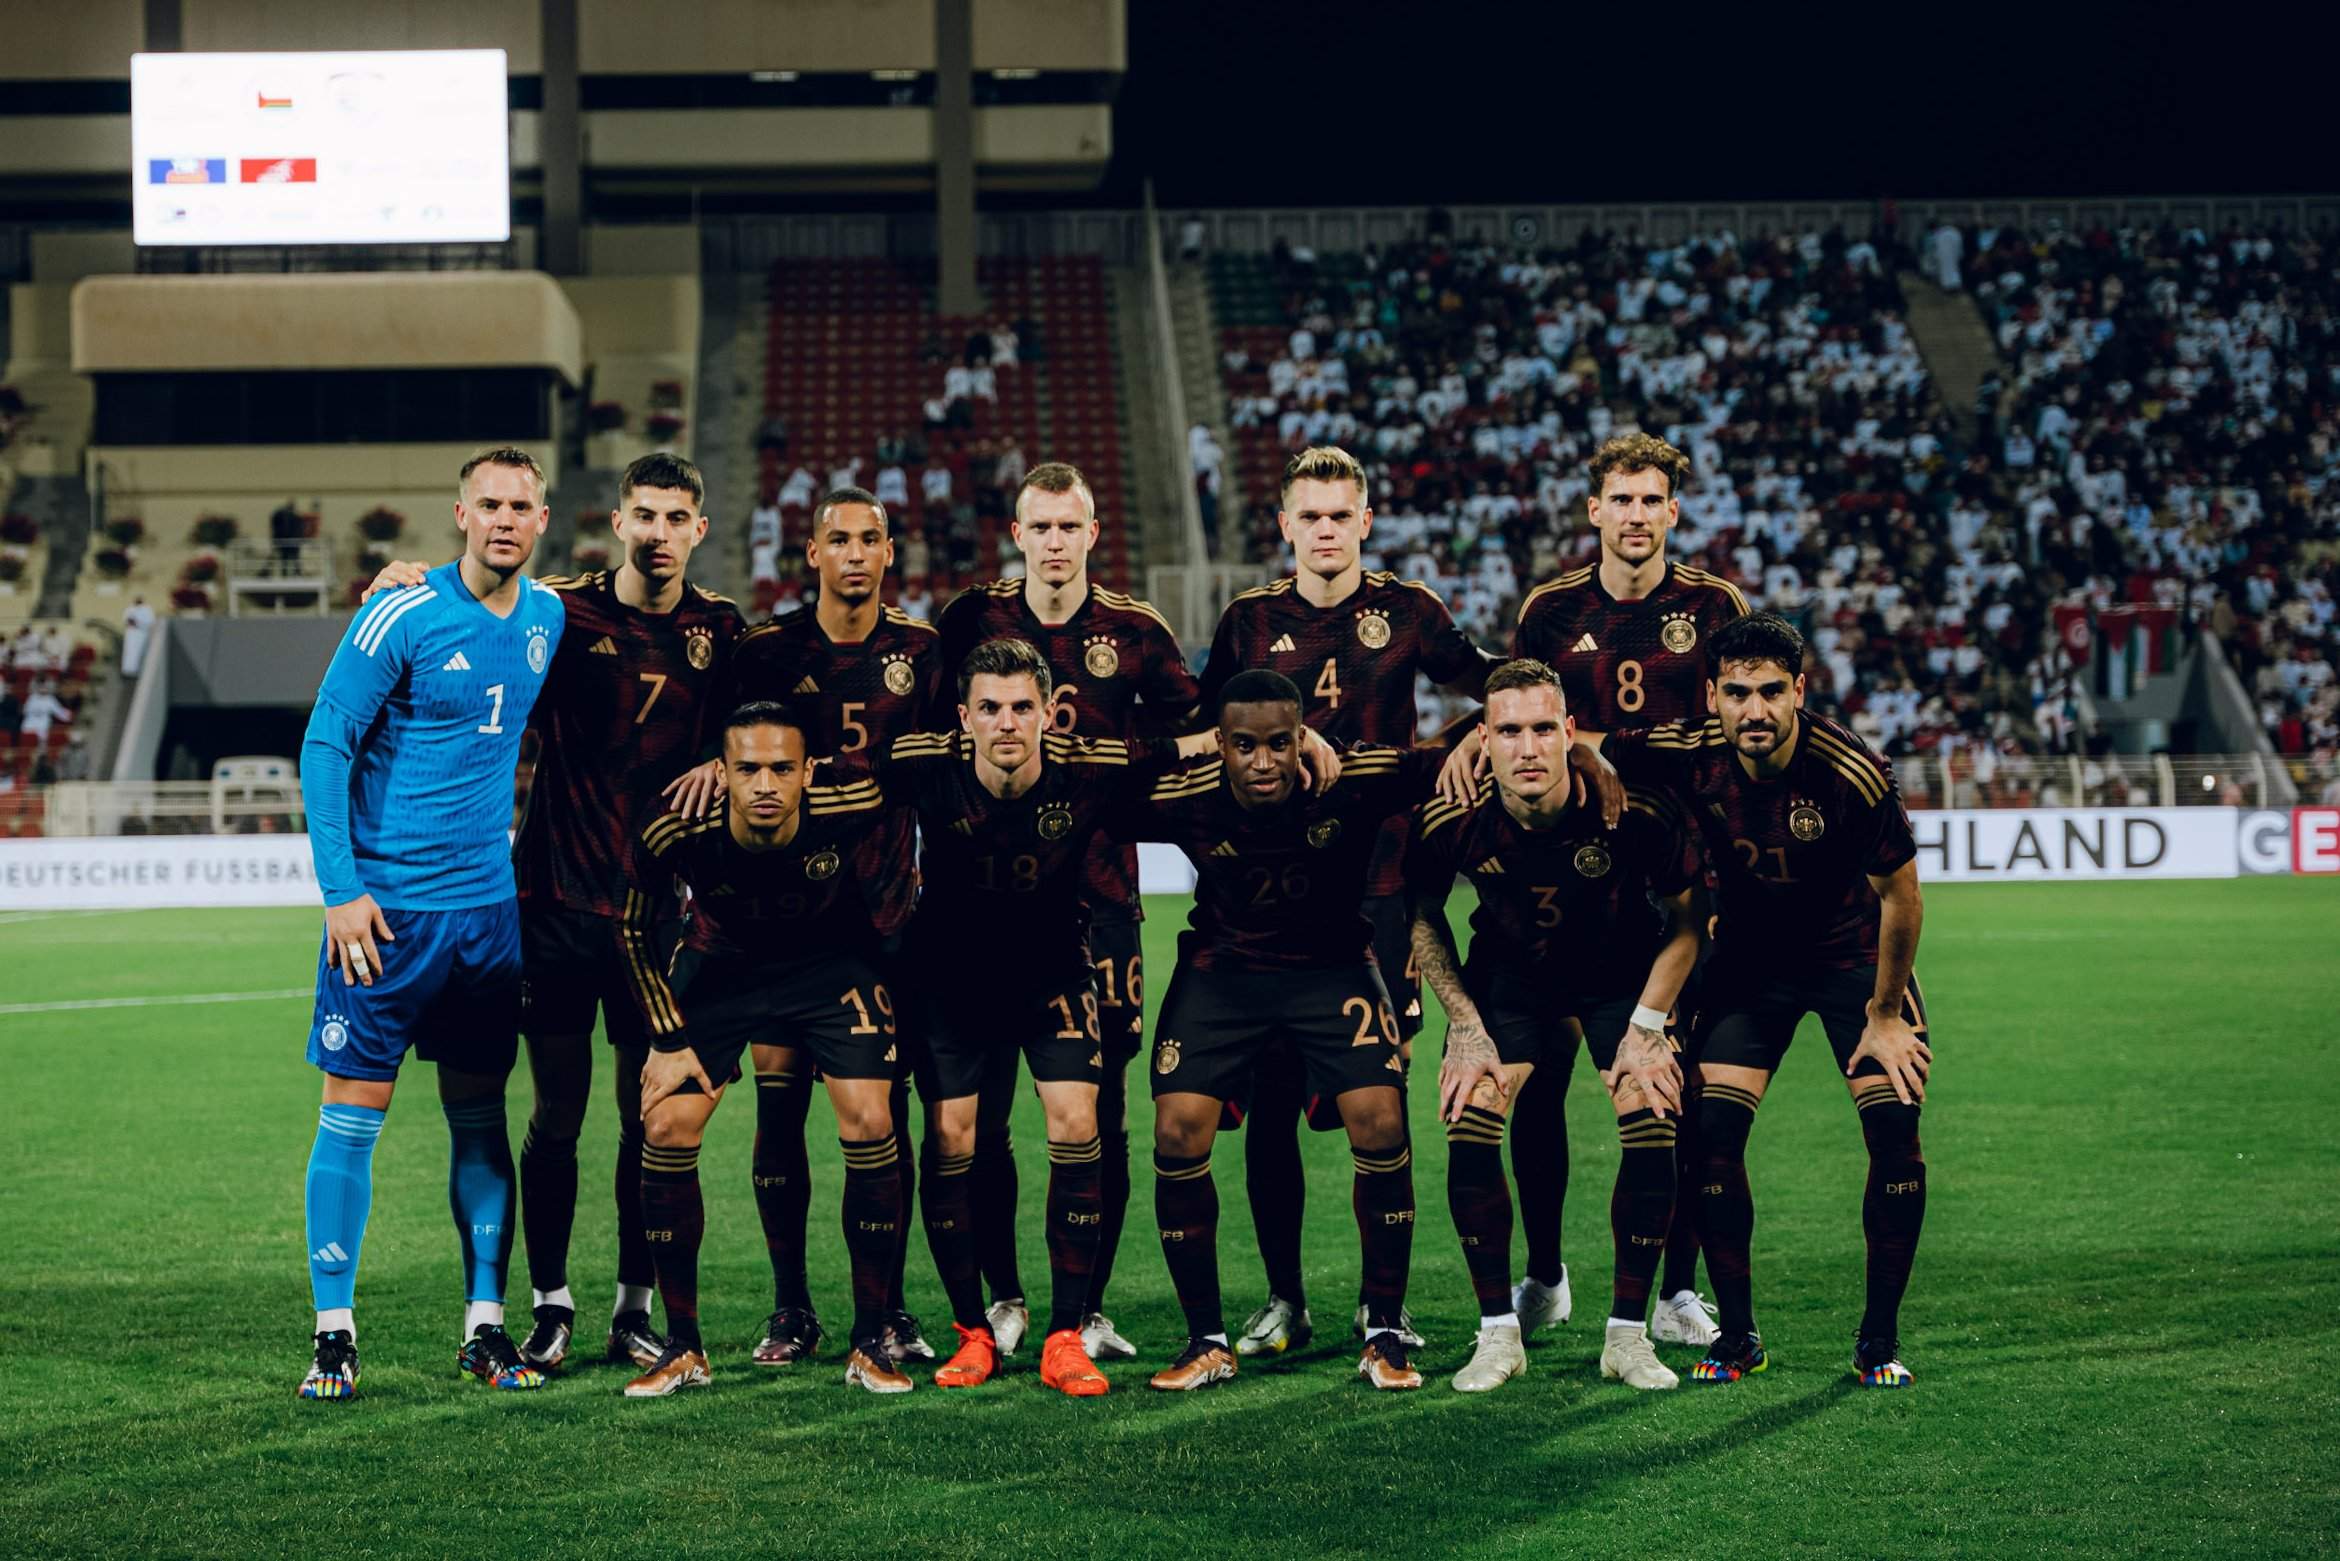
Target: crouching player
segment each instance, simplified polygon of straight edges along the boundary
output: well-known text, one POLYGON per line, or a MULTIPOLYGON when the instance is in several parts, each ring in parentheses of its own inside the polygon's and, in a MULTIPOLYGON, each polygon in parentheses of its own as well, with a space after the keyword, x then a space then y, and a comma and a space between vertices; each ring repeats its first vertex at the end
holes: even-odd
POLYGON ((783 1050, 789 1071, 820 1070, 835 1110, 845 1167, 842 1221, 851 1268, 854 1318, 845 1381, 877 1393, 906 1393, 913 1386, 882 1345, 888 1292, 904 1233, 903 1186, 890 1098, 899 1064, 893 996, 878 976, 884 881, 909 861, 907 828, 891 821, 874 781, 808 785, 805 731, 798 718, 778 704, 753 702, 730 715, 723 734, 724 795, 707 818, 662 814, 640 836, 622 926, 628 976, 653 1045, 643 1072, 642 1216, 666 1313, 667 1347, 653 1366, 624 1389, 628 1397, 656 1397, 707 1384, 711 1375, 697 1317, 697 1267, 705 1220, 697 1164, 704 1128, 750 1046, 783 1050), (661 969, 655 941, 655 910, 676 877, 691 889, 691 921, 671 976, 661 969))
POLYGON ((1428 796, 1445 751, 1358 747, 1343 756, 1339 778, 1315 796, 1301 787, 1304 728, 1299 690, 1279 673, 1253 668, 1225 682, 1218 699, 1219 758, 1162 779, 1116 832, 1179 845, 1199 874, 1196 903, 1157 1028, 1154 1053, 1156 1204, 1160 1235, 1190 1337, 1173 1362, 1150 1380, 1156 1390, 1188 1391, 1232 1378, 1237 1362, 1225 1331, 1216 1251, 1218 1201, 1209 1163, 1224 1101, 1246 1099, 1259 1058, 1272 1044, 1295 1044, 1304 1060, 1307 1093, 1336 1100, 1351 1143, 1368 1335, 1358 1370, 1379 1389, 1412 1389, 1421 1383, 1399 1334, 1416 1212, 1404 1113, 1398 1022, 1373 954, 1364 894, 1382 824, 1428 796))
POLYGON ((1676 1197, 1675 1142, 1682 1087, 1665 1018, 1697 960, 1705 914, 1699 900, 1700 856, 1672 798, 1633 788, 1616 827, 1571 799, 1567 762, 1572 730, 1558 674, 1539 660, 1513 660, 1489 676, 1481 736, 1493 775, 1465 805, 1435 799, 1420 809, 1407 863, 1415 901, 1414 948, 1424 978, 1449 1014, 1440 1103, 1449 1138, 1448 1199, 1481 1313, 1476 1349, 1452 1383, 1463 1392, 1491 1391, 1526 1368, 1509 1267, 1514 1211, 1501 1157, 1506 1114, 1530 1075, 1556 1100, 1566 1089, 1580 1033, 1611 1094, 1623 1151, 1611 1202, 1616 1274, 1600 1366, 1603 1377, 1641 1389, 1674 1389, 1679 1380, 1654 1354, 1644 1329, 1650 1291, 1676 1197), (1478 897, 1469 959, 1460 969, 1444 906, 1458 875, 1469 877, 1478 897))

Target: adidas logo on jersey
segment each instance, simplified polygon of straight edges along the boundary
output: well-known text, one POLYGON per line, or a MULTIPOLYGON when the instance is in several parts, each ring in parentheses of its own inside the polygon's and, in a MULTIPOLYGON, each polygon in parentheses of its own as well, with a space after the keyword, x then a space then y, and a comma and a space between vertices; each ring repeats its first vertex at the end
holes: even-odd
POLYGON ((1495 875, 1503 873, 1504 869, 1499 858, 1492 856, 1478 865, 1476 871, 1482 874, 1495 875))
POLYGON ((1598 647, 1593 635, 1588 631, 1571 648, 1571 653, 1588 653, 1597 652, 1598 647))
POLYGON ((472 670, 472 665, 465 654, 459 650, 441 669, 447 672, 458 672, 472 670))
POLYGON ((1278 638, 1270 647, 1270 654, 1277 654, 1294 652, 1297 648, 1290 634, 1286 633, 1278 638))
POLYGON ((612 637, 605 634, 591 647, 591 654, 615 656, 619 653, 612 637))
POLYGON ((1231 841, 1223 841, 1209 853, 1214 857, 1233 857, 1239 854, 1231 841))
POLYGON ((808 673, 794 688, 793 693, 800 695, 811 695, 820 692, 816 680, 808 673))

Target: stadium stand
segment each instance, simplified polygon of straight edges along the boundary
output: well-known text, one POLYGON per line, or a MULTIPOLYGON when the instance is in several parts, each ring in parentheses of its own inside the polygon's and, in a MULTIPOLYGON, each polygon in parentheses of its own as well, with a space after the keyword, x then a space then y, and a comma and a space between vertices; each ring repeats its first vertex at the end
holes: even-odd
POLYGON ((2208 628, 2234 654, 2274 747, 2328 777, 2340 744, 2340 682, 2334 671, 2335 556, 2340 556, 2340 512, 2331 483, 2340 433, 2340 284, 2331 234, 2233 226, 2219 232, 2171 223, 2135 228, 1977 229, 1966 237, 1975 300, 2004 354, 2007 380, 1985 430, 2006 470, 2012 507, 2045 561, 2093 608, 2129 604, 2208 628))
POLYGON ((0 629, 0 837, 41 835, 48 788, 62 782, 90 778, 89 741, 85 731, 86 703, 97 672, 98 645, 65 622, 25 620, 0 629))
POLYGON ((1318 439, 1352 444, 1374 470, 1377 564, 1435 583, 1473 633, 1501 642, 1523 591, 1592 553, 1581 463, 1604 438, 1638 427, 1661 433, 1692 454, 1695 469, 1673 555, 1736 579, 1754 600, 1806 616, 1814 631, 1816 693, 1889 751, 1932 753, 1969 744, 2018 753, 2069 744, 2068 664, 2046 632, 2048 606, 1992 508, 1993 474, 1964 450, 1901 317, 1900 255, 1832 230, 1740 237, 1725 231, 1658 248, 1591 232, 1567 249, 1519 250, 1439 241, 1357 254, 1215 254, 1209 261, 1240 488, 1257 557, 1279 556, 1272 518, 1284 453, 1318 439))
MULTIPOLYGON (((917 526, 900 525, 903 591, 940 598, 997 571, 1005 546, 1007 503, 1028 463, 1068 459, 1090 478, 1101 513, 1126 514, 1124 435, 1109 288, 1101 261, 1089 256, 983 261, 977 273, 991 313, 960 319, 937 314, 931 281, 913 267, 880 260, 783 261, 772 269, 758 466, 760 501, 782 514, 786 542, 755 567, 754 606, 766 611, 799 588, 796 569, 777 560, 801 547, 812 501, 843 478, 922 518, 917 526)), ((1094 570, 1103 584, 1125 586, 1131 564, 1121 527, 1107 527, 1094 570)))

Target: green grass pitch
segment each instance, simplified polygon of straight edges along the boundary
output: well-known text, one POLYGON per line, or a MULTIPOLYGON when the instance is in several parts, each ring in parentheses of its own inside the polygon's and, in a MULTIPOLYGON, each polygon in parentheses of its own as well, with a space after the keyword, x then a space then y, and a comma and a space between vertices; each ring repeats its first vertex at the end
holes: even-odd
MULTIPOLYGON (((1429 1339, 1422 1393, 1376 1396, 1355 1378, 1345 1317, 1357 1263, 1341 1144, 1312 1141, 1308 1263, 1321 1343, 1209 1393, 1172 1399, 1143 1389, 1179 1332, 1142 1170, 1112 1310, 1143 1353, 1100 1402, 1045 1393, 1028 1357, 983 1391, 879 1400, 843 1388, 835 1336, 817 1366, 765 1375, 745 1362, 770 1289, 747 1180, 751 1101, 718 1112, 704 1159, 710 1215, 701 1291, 717 1381, 677 1401, 625 1402, 620 1368, 571 1369, 538 1395, 499 1396, 453 1373, 458 1289, 444 1195, 445 1131, 423 1068, 391 1109, 360 1286, 366 1396, 350 1407, 295 1402, 309 1328, 300 1191, 318 1084, 300 1058, 308 998, 28 1012, 28 1004, 307 988, 317 917, 304 911, 0 916, 0 1214, 6 1358, 0 1553, 30 1555, 1205 1555, 1667 1555, 2327 1554, 2339 1527, 2340 1269, 2333 1014, 2340 885, 2277 878, 2220 883, 1936 888, 1921 957, 1940 1060, 1925 1127, 1932 1206, 1904 1323, 1914 1392, 1863 1394, 1846 1377, 1861 1280, 1861 1145, 1853 1113, 1810 1024, 1761 1115, 1753 1143, 1758 1297, 1773 1369, 1736 1387, 1640 1396, 1596 1380, 1615 1138, 1582 1068, 1570 1101, 1575 1170, 1566 1228, 1578 1318, 1531 1348, 1531 1376, 1485 1398, 1455 1395, 1445 1380, 1468 1353, 1475 1311, 1443 1201, 1444 1146, 1419 1089, 1414 1308, 1429 1339)), ((595 1102, 573 1272, 591 1327, 609 1284, 611 1107, 595 1102)), ((833 1134, 815 1105, 814 1288, 833 1324, 847 1312, 833 1134)), ((1221 1142, 1222 1256, 1236 1321, 1262 1290, 1243 1201, 1240 1136, 1221 1142)), ((1025 1171, 1024 1273, 1044 1286, 1036 1151, 1025 1171)), ((1151 997, 1164 986, 1179 908, 1158 903, 1147 934, 1151 997)), ((921 1241, 911 1256, 912 1302, 937 1329, 945 1314, 921 1241)), ((1018 1141, 1035 1152, 1043 1136, 1028 1097, 1018 1141)), ((524 1075, 510 1097, 515 1141, 528 1107, 524 1075)))

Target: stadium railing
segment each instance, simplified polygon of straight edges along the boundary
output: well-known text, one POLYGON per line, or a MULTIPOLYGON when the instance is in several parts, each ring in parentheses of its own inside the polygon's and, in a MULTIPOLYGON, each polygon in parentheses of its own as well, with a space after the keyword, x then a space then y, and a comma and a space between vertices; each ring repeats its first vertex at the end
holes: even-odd
POLYGON ((1911 754, 1895 760, 1896 779, 1910 808, 2027 808, 2221 805, 2276 809, 2301 800, 2298 779, 2276 758, 2259 754, 2213 755, 1994 755, 1979 762, 1971 751, 1948 756, 1911 754))
POLYGON ((295 541, 238 541, 228 545, 225 556, 226 607, 231 617, 249 610, 301 610, 323 613, 333 605, 333 545, 322 537, 295 541))
POLYGON ((63 783, 45 788, 44 833, 51 837, 271 833, 304 833, 305 815, 295 780, 273 785, 210 781, 63 783))

